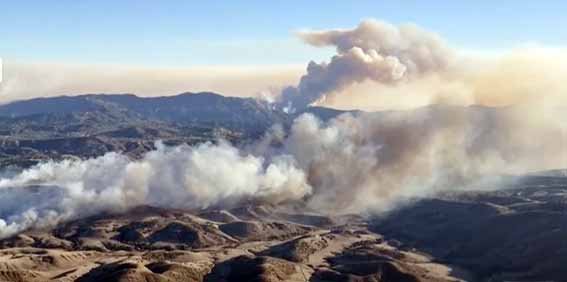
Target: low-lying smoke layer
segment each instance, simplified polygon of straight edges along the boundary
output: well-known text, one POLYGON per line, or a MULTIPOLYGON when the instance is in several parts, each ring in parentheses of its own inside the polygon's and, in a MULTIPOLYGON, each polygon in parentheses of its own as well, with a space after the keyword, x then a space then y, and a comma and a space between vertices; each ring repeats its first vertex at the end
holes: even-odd
POLYGON ((300 37, 307 43, 317 47, 330 46, 336 47, 337 53, 328 63, 318 63, 311 61, 307 68, 307 74, 303 75, 297 87, 291 86, 283 90, 279 101, 280 106, 290 111, 304 108, 321 99, 330 92, 340 91, 353 84, 371 80, 387 84, 395 83, 403 79, 410 79, 429 73, 442 71, 449 66, 453 57, 453 53, 438 35, 410 24, 397 26, 382 22, 371 20, 364 20, 358 27, 348 30, 335 30, 308 32, 300 33, 300 37))
POLYGON ((3 80, 0 84, 0 104, 12 101, 40 97, 83 94, 88 93, 134 93, 138 95, 148 97, 170 95, 187 92, 211 91, 233 96, 245 97, 271 89, 278 89, 295 81, 301 76, 302 66, 220 66, 181 68, 159 68, 113 65, 102 65, 51 63, 38 63, 16 62, 9 60, 4 60, 4 66, 3 80))
POLYGON ((146 154, 143 159, 132 161, 125 156, 117 153, 109 153, 100 157, 83 161, 69 160, 58 162, 47 162, 27 170, 13 177, 0 180, 0 238, 16 233, 31 226, 43 226, 74 218, 90 215, 105 211, 121 211, 137 205, 149 205, 182 208, 200 208, 249 198, 259 199, 276 203, 282 201, 299 199, 312 191, 306 181, 304 172, 295 166, 294 158, 284 155, 274 156, 267 164, 262 158, 243 153, 225 142, 216 145, 205 144, 194 147, 184 146, 168 148, 160 145, 157 150, 146 154))
POLYGON ((543 118, 524 122, 522 109, 500 108, 434 106, 411 111, 352 115, 346 114, 324 123, 308 113, 297 118, 287 135, 276 129, 255 145, 244 148, 237 148, 225 142, 195 146, 161 147, 138 160, 131 160, 116 152, 93 159, 78 161, 47 162, 0 181, 0 237, 8 236, 30 227, 52 225, 62 221, 108 211, 120 211, 139 205, 196 209, 219 205, 225 206, 250 201, 274 203, 292 202, 327 213, 364 212, 377 212, 391 209, 408 197, 423 196, 440 190, 464 187, 479 180, 482 176, 503 173, 519 173, 532 170, 561 167, 565 158, 560 154, 565 138, 559 124, 543 118), (546 138, 534 141, 534 136, 546 136, 546 138))

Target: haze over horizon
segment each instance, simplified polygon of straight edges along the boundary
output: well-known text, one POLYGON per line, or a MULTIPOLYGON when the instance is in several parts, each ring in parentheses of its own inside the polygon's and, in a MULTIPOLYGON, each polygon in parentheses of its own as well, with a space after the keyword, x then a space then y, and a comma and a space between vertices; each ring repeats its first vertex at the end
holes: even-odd
MULTIPOLYGON (((0 31, 3 35, 0 54, 4 61, 4 81, 0 86, 0 102, 36 97, 93 93, 132 93, 143 96, 171 95, 183 92, 213 91, 230 96, 273 96, 289 85, 296 85, 305 71, 308 62, 328 62, 334 53, 333 46, 316 46, 297 36, 298 32, 313 30, 352 29, 363 19, 376 19, 398 26, 410 23, 435 33, 453 50, 460 65, 458 79, 429 74, 413 81, 387 85, 380 81, 358 81, 339 90, 351 95, 327 95, 322 105, 343 109, 358 108, 368 110, 411 108, 441 101, 459 104, 479 104, 498 105, 523 102, 534 94, 522 94, 520 99, 501 98, 502 93, 487 93, 482 87, 487 80, 509 73, 511 81, 524 81, 532 77, 537 88, 551 92, 558 91, 556 77, 563 77, 566 58, 561 26, 566 22, 560 12, 565 4, 555 1, 541 5, 527 1, 494 3, 486 1, 472 5, 447 3, 443 1, 428 3, 411 2, 395 4, 365 0, 353 7, 343 2, 287 2, 267 5, 256 1, 244 4, 216 3, 205 5, 194 2, 174 1, 158 7, 149 2, 113 2, 109 1, 85 2, 62 1, 57 3, 36 2, 32 5, 6 3, 3 8, 7 11, 0 21, 0 31), (468 92, 482 92, 483 99, 470 99, 468 92), (285 10, 293 11, 293 21, 284 21, 285 10)), ((511 92, 511 86, 502 86, 494 92, 511 92)))

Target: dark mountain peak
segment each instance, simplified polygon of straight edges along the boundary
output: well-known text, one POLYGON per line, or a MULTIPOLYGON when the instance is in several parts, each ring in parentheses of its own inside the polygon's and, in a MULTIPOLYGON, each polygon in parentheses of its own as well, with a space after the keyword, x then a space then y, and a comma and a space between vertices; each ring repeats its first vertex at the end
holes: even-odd
POLYGON ((217 93, 204 91, 206 92, 184 92, 174 96, 163 96, 166 97, 173 97, 178 96, 183 97, 187 96, 192 97, 201 97, 220 98, 229 98, 227 97, 217 93))

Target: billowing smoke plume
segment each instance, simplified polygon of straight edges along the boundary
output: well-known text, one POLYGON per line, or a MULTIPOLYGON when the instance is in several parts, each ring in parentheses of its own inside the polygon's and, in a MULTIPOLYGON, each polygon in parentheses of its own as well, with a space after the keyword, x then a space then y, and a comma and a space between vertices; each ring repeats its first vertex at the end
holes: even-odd
POLYGON ((438 35, 422 29, 414 25, 407 25, 395 26, 387 23, 370 20, 365 20, 356 28, 349 30, 335 30, 312 32, 304 32, 299 35, 306 42, 314 46, 335 46, 338 54, 333 56, 329 63, 318 63, 311 61, 307 68, 307 74, 303 75, 298 86, 285 88, 280 97, 280 106, 289 110, 302 109, 323 98, 328 93, 341 90, 355 83, 359 83, 370 80, 386 83, 394 83, 400 80, 443 70, 449 66, 453 56, 452 52, 438 35))
POLYGON ((433 106, 413 111, 350 115, 346 114, 324 123, 312 115, 305 114, 297 118, 286 136, 281 130, 274 130, 256 144, 239 149, 225 142, 195 146, 165 147, 160 145, 156 151, 149 152, 141 160, 132 160, 120 154, 110 153, 98 158, 81 161, 46 162, 0 181, 0 238, 33 226, 52 225, 62 221, 106 211, 121 211, 139 205, 195 209, 217 206, 227 207, 249 201, 281 204, 287 202, 328 213, 387 211, 408 197, 421 196, 445 189, 455 189, 475 183, 484 176, 505 173, 520 173, 540 169, 563 167, 565 159, 561 153, 566 140, 561 128, 545 119, 532 119, 527 124, 523 119, 525 113, 520 109, 469 108, 442 106, 433 106), (547 137, 534 143, 534 135, 547 137))
POLYGON ((227 205, 234 201, 249 199, 256 199, 278 203, 283 201, 300 199, 311 192, 311 187, 307 184, 304 172, 296 167, 294 158, 284 155, 273 157, 268 164, 262 158, 243 153, 229 144, 222 142, 217 145, 205 144, 194 147, 184 146, 168 148, 159 145, 157 150, 149 153, 141 160, 131 161, 126 156, 116 153, 109 153, 100 157, 83 161, 68 160, 60 162, 47 162, 27 170, 13 177, 0 180, 0 237, 8 236, 31 226, 43 226, 74 218, 90 215, 105 211, 121 211, 139 205, 148 205, 183 208, 201 208, 220 204, 227 205))

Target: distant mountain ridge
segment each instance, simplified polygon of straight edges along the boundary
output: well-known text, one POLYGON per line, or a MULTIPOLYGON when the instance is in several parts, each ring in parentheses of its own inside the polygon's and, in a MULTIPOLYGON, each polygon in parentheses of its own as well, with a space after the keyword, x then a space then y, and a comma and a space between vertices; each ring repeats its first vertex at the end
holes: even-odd
POLYGON ((0 116, 14 118, 38 115, 54 114, 59 115, 95 112, 110 114, 119 114, 146 120, 186 123, 191 121, 208 122, 221 122, 238 123, 257 122, 266 123, 275 118, 281 118, 282 114, 271 109, 268 104, 249 98, 226 97, 213 93, 204 92, 200 93, 185 93, 174 96, 158 97, 140 97, 130 94, 118 94, 114 95, 104 94, 91 94, 75 96, 65 96, 45 98, 41 98, 19 101, 0 106, 0 116))
MULTIPOLYGON (((347 112, 360 114, 360 111, 345 111, 322 107, 309 107, 297 113, 289 114, 265 101, 252 98, 226 97, 212 92, 199 92, 160 97, 140 97, 130 94, 92 94, 29 99, 0 105, 0 166, 12 165, 25 166, 47 159, 56 159, 71 156, 84 158, 98 156, 111 151, 121 152, 136 157, 154 148, 155 141, 160 140, 169 145, 202 143, 222 138, 235 143, 247 143, 259 138, 273 125, 280 124, 286 129, 290 128, 294 119, 305 112, 310 113, 325 121, 347 112)), ((475 120, 491 125, 503 111, 501 109, 479 106, 467 107, 443 105, 430 105, 430 106, 404 111, 387 111, 367 113, 376 116, 378 121, 387 116, 397 116, 404 119, 430 120, 429 125, 433 126, 436 120, 443 119, 443 115, 449 113, 467 113, 475 120)))
POLYGON ((345 112, 323 107, 311 107, 300 113, 288 114, 278 109, 265 101, 251 98, 228 97, 210 92, 199 93, 183 93, 175 96, 153 97, 141 97, 131 94, 92 94, 38 98, 17 101, 0 106, 0 164, 9 164, 29 159, 36 160, 59 157, 63 155, 94 156, 110 151, 121 151, 138 155, 152 148, 155 141, 159 139, 172 144, 193 143, 214 140, 220 137, 230 140, 250 140, 262 135, 267 129, 275 124, 281 124, 288 128, 295 117, 305 112, 310 112, 324 120, 332 118, 345 112))
MULTIPOLYGON (((79 114, 85 116, 94 113, 115 118, 120 117, 135 121, 147 121, 186 124, 192 123, 226 125, 230 127, 238 127, 255 126, 262 130, 276 123, 287 123, 300 113, 290 115, 276 108, 264 101, 252 98, 227 97, 216 93, 208 92, 190 93, 188 92, 173 96, 151 97, 141 97, 131 94, 89 94, 74 96, 62 96, 30 99, 0 105, 0 118, 20 120, 53 117, 70 116, 79 114)), ((332 118, 344 112, 339 110, 321 107, 313 107, 306 110, 324 119, 332 118)))

